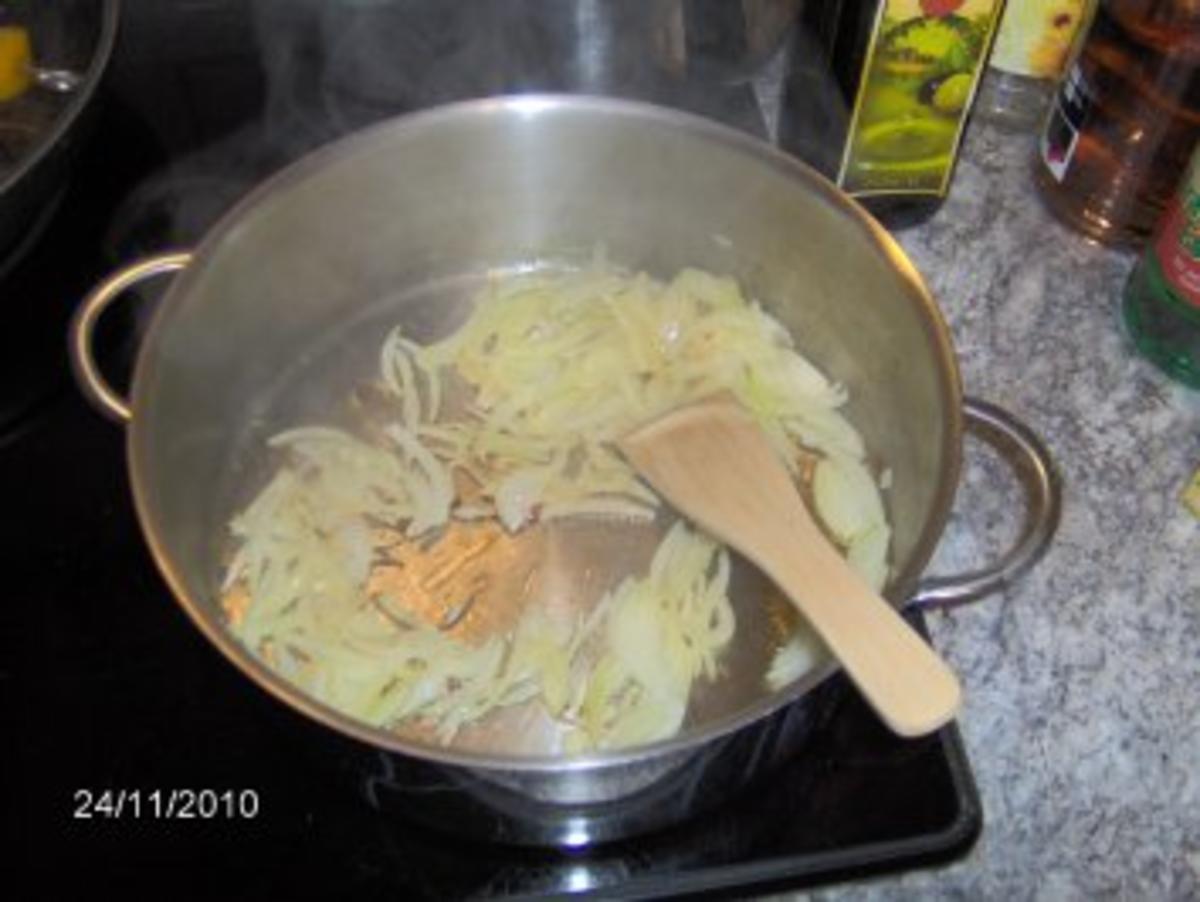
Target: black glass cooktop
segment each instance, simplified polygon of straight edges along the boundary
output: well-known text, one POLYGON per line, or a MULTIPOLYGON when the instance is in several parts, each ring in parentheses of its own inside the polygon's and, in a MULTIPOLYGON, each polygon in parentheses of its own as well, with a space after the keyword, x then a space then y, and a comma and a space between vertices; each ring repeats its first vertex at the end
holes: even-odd
MULTIPOLYGON (((407 899, 527 897, 589 891, 608 898, 755 893, 927 865, 963 854, 978 836, 982 813, 956 728, 916 741, 897 740, 841 683, 828 687, 824 722, 804 751, 736 800, 690 823, 639 839, 568 851, 477 844, 377 813, 305 752, 308 725, 249 684, 206 643, 172 600, 150 560, 133 514, 125 470, 122 429, 90 411, 71 384, 63 350, 66 320, 77 298, 106 268, 137 254, 186 241, 248 180, 290 155, 268 140, 235 157, 240 168, 222 179, 206 149, 247 133, 232 113, 255 106, 255 72, 229 34, 204 44, 232 55, 179 53, 179 34, 158 39, 169 20, 157 3, 149 19, 128 21, 104 111, 63 207, 27 255, 0 277, 0 304, 10 314, 2 350, 17 386, 0 424, 0 487, 5 597, 0 607, 0 682, 3 812, 19 865, 27 865, 47 898, 125 891, 265 897, 384 895, 407 899)), ((117 371, 136 343, 135 318, 117 316, 106 346, 117 371)), ((179 8, 219 10, 230 4, 192 4, 179 8)), ((219 32, 229 24, 219 16, 208 23, 219 32)))

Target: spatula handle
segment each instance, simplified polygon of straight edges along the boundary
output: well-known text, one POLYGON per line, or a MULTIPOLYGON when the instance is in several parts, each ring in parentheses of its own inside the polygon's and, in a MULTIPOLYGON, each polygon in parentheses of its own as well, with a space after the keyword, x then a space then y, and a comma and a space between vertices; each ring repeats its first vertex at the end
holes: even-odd
POLYGON ((882 720, 897 734, 910 737, 929 733, 953 719, 961 704, 962 691, 956 675, 917 633, 847 565, 825 541, 799 537, 788 542, 793 554, 760 552, 759 565, 790 598, 844 667, 848 675, 882 720), (794 555, 795 548, 808 546, 802 555, 794 555))
POLYGON ((899 735, 913 736, 931 732, 952 718, 961 704, 961 690, 956 676, 890 605, 856 574, 814 523, 786 469, 760 428, 738 404, 720 397, 677 410, 623 438, 618 446, 645 479, 689 518, 754 562, 784 591, 825 642, 882 720, 899 735))
MULTIPOLYGON (((727 404, 708 416, 707 436, 737 452, 727 456, 726 475, 744 487, 737 510, 723 509, 721 534, 774 580, 818 633, 875 711, 893 731, 905 737, 930 733, 953 718, 961 705, 962 692, 958 679, 936 652, 902 619, 898 612, 853 570, 817 526, 767 438, 739 408, 727 404)), ((702 523, 717 519, 695 509, 702 523)))

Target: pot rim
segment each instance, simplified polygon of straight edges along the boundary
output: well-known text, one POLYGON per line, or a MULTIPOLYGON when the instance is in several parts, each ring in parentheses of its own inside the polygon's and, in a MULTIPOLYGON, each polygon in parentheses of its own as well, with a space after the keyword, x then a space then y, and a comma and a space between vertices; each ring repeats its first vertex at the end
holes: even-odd
MULTIPOLYGON (((174 299, 185 295, 208 257, 224 242, 251 210, 275 193, 302 182, 338 158, 369 146, 393 131, 413 132, 466 116, 510 116, 579 115, 617 116, 681 129, 698 139, 722 144, 747 157, 806 183, 820 198, 853 220, 869 243, 891 263, 909 297, 920 310, 935 358, 946 419, 942 451, 945 464, 929 517, 904 571, 896 576, 885 594, 894 607, 902 607, 913 591, 942 534, 957 487, 961 465, 964 414, 961 381, 949 328, 922 278, 896 240, 855 201, 806 164, 763 141, 701 116, 644 102, 584 95, 525 94, 455 102, 399 116, 347 135, 309 153, 258 184, 211 227, 194 251, 193 262, 174 279, 156 310, 142 343, 145 348, 156 344, 174 299)), ((213 613, 216 609, 193 598, 155 526, 154 508, 143 478, 138 437, 152 366, 144 353, 137 354, 129 404, 133 413, 127 432, 127 460, 136 513, 154 561, 186 616, 229 661, 263 690, 308 719, 370 746, 436 763, 486 771, 583 773, 685 753, 747 726, 809 693, 840 669, 832 659, 791 684, 731 714, 650 744, 571 757, 546 755, 518 757, 436 747, 407 741, 394 733, 359 722, 308 695, 270 669, 237 640, 213 613)))

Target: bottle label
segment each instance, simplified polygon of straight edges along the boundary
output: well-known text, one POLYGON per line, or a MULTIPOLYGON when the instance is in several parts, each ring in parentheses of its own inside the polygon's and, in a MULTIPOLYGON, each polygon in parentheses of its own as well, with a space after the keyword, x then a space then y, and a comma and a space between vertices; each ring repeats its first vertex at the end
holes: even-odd
POLYGON ((1077 147, 1080 133, 1087 119, 1093 102, 1091 93, 1079 65, 1074 64, 1064 79, 1057 93, 1040 140, 1040 153, 1045 166, 1056 181, 1063 182, 1077 147))
POLYGON ((1177 193, 1170 203, 1154 239, 1153 250, 1159 261, 1163 277, 1175 296, 1200 310, 1200 164, 1200 154, 1197 154, 1177 193))
POLYGON ((989 63, 992 67, 1007 72, 1042 79, 1058 79, 1066 63, 1073 40, 1088 12, 1088 0, 1007 0, 989 63))
POLYGON ((895 194, 942 196, 946 193, 969 109, 973 101, 985 59, 996 29, 1003 0, 884 0, 879 5, 852 114, 837 181, 844 190, 854 195, 895 194))

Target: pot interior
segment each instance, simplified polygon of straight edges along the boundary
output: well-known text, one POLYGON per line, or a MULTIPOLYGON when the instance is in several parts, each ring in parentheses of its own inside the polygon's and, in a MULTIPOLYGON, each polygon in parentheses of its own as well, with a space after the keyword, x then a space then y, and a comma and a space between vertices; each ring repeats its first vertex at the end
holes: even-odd
MULTIPOLYGON (((790 330, 800 351, 850 391, 846 414, 864 437, 872 459, 893 473, 886 504, 894 532, 889 597, 897 603, 909 593, 940 533, 957 478, 961 402, 955 364, 944 325, 915 273, 892 241, 812 171, 740 135, 683 115, 622 102, 530 97, 458 105, 398 120, 333 144, 266 183, 214 229, 165 299, 140 354, 134 385, 131 464, 140 517, 158 560, 188 612, 214 641, 261 684, 311 714, 361 738, 424 755, 444 753, 369 730, 301 698, 241 649, 223 626, 218 600, 230 516, 261 486, 270 465, 262 444, 273 433, 299 424, 328 422, 355 383, 375 375, 380 342, 396 323, 418 342, 445 336, 466 317, 473 292, 489 271, 581 265, 602 245, 613 262, 666 279, 688 266, 732 277, 790 330)), ((740 624, 724 679, 696 695, 683 734, 664 745, 675 747, 745 724, 812 687, 828 667, 769 698, 757 688, 788 609, 766 580, 742 564, 731 592, 740 624)), ((562 523, 557 527, 502 543, 494 579, 534 570, 587 603, 605 589, 604 578, 585 574, 624 572, 647 561, 655 543, 635 528, 562 523)), ((489 764, 486 754, 467 751, 461 760, 489 764)))

